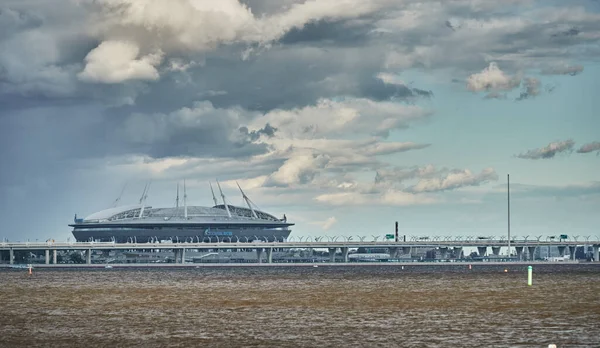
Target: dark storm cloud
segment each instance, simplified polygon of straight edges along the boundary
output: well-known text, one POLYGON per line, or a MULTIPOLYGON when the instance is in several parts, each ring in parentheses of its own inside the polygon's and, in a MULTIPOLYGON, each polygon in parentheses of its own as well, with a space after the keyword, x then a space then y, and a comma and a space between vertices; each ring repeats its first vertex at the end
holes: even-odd
POLYGON ((575 36, 578 35, 581 31, 575 28, 572 28, 567 30, 558 32, 559 33, 552 34, 552 37, 571 36, 575 36))
POLYGON ((286 9, 295 4, 300 4, 306 2, 306 0, 280 0, 276 1, 266 0, 241 0, 240 3, 244 4, 250 8, 252 12, 255 16, 260 16, 283 12, 286 9))
POLYGON ((247 127, 244 126, 239 128, 240 133, 251 141, 256 141, 262 136, 260 135, 264 135, 268 137, 273 137, 275 133, 277 130, 277 128, 273 127, 268 123, 267 123, 264 128, 257 130, 249 131, 247 127))
POLYGON ((7 38, 13 35, 17 32, 28 29, 39 27, 44 23, 41 17, 35 14, 19 10, 9 8, 9 7, 0 5, 0 40, 7 38))
POLYGON ((341 46, 348 45, 353 46, 365 44, 371 37, 370 33, 375 27, 373 17, 363 20, 359 19, 334 21, 326 20, 321 20, 308 23, 301 28, 293 28, 282 37, 279 42, 285 45, 298 44, 307 44, 320 46, 327 45, 341 46))
MULTIPOLYGON (((251 115, 239 109, 217 109, 209 102, 198 102, 190 108, 183 108, 168 114, 157 113, 153 114, 145 114, 135 113, 127 116, 114 128, 118 129, 108 139, 119 146, 114 148, 123 149, 123 154, 129 153, 144 154, 154 158, 185 156, 194 157, 245 157, 265 153, 267 149, 267 145, 263 143, 256 143, 252 133, 243 134, 239 129, 239 125, 245 123, 250 119, 251 115)), ((257 132, 264 134, 270 133, 274 131, 269 125, 257 132)))
POLYGON ((547 75, 569 75, 573 76, 577 75, 583 71, 584 67, 581 65, 576 65, 572 66, 566 65, 559 65, 557 66, 553 66, 546 68, 541 71, 542 74, 547 75))
POLYGON ((192 67, 184 72, 165 73, 160 82, 148 84, 148 92, 137 97, 137 109, 146 112, 158 111, 169 112, 181 105, 189 104, 200 99, 210 100, 216 107, 224 108, 234 106, 240 106, 245 109, 265 112, 277 108, 292 108, 315 104, 320 98, 333 98, 339 96, 369 97, 378 100, 424 97, 431 97, 433 93, 421 89, 395 85, 387 85, 375 77, 381 70, 384 54, 370 54, 382 48, 376 47, 372 49, 357 47, 331 47, 327 49, 302 45, 290 45, 273 47, 256 55, 252 55, 246 60, 240 59, 241 46, 223 48, 218 52, 206 55, 204 64, 192 67))
POLYGON ((413 97, 419 97, 430 98, 433 96, 433 92, 415 88, 410 88, 405 85, 386 83, 380 79, 372 76, 364 76, 360 79, 359 92, 359 96, 365 96, 371 99, 378 100, 387 100, 392 98, 407 99, 413 97))

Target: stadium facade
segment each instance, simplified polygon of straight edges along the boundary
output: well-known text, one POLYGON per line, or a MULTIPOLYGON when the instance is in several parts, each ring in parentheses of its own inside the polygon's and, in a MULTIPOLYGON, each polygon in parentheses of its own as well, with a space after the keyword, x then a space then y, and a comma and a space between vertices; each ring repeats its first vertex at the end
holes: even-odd
POLYGON ((72 232, 77 241, 130 242, 140 243, 165 241, 180 242, 242 242, 263 241, 267 242, 284 241, 291 232, 290 227, 295 224, 288 222, 285 213, 281 219, 256 208, 254 203, 247 197, 241 188, 240 189, 248 208, 228 204, 218 181, 223 204, 218 204, 211 184, 211 191, 215 205, 211 207, 195 206, 187 206, 184 181, 183 207, 179 205, 179 185, 177 191, 176 206, 167 208, 154 208, 145 204, 149 186, 146 186, 139 203, 135 205, 119 206, 100 211, 81 219, 75 215, 74 223, 68 225, 74 228, 72 232))

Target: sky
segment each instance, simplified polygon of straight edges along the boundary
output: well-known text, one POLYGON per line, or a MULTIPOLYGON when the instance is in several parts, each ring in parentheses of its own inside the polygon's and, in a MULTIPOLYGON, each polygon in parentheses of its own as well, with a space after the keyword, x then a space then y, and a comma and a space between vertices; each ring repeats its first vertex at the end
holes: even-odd
POLYGON ((470 0, 306 0, 220 0, 2 0, 0 6, 0 237, 13 241, 72 238, 70 227, 74 214, 83 217, 115 204, 136 204, 146 184, 151 182, 147 203, 154 207, 175 206, 176 186, 185 180, 189 205, 212 206, 209 182, 220 181, 229 204, 243 205, 236 181, 260 209, 295 223, 291 236, 382 236, 393 231, 398 220, 401 236, 504 236, 507 232, 507 174, 511 174, 511 235, 530 238, 549 235, 600 236, 600 213, 600 1, 470 0))

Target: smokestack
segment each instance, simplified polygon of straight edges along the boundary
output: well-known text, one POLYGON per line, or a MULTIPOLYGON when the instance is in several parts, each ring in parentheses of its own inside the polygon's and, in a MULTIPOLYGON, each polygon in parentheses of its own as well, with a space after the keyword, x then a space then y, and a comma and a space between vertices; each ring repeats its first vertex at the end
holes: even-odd
POLYGON ((398 228, 398 221, 396 221, 395 224, 395 241, 397 242, 399 241, 398 228))

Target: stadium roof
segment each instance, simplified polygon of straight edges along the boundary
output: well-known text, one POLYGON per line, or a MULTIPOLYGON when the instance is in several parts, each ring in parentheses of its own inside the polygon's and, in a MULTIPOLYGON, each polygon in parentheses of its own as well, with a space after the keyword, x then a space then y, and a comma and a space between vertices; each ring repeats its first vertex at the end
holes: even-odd
MULTIPOLYGON (((85 223, 101 222, 123 220, 130 220, 139 217, 142 204, 122 206, 107 209, 91 214, 84 219, 85 223)), ((154 208, 146 205, 142 219, 157 218, 168 220, 172 218, 184 218, 184 207, 154 208)), ((196 217, 220 217, 218 218, 229 217, 224 205, 218 205, 214 207, 192 206, 187 206, 187 218, 192 220, 196 217)), ((233 219, 253 219, 253 215, 250 209, 238 206, 228 205, 228 207, 233 219)), ((281 220, 270 214, 258 210, 254 210, 259 220, 279 221, 281 220)))

